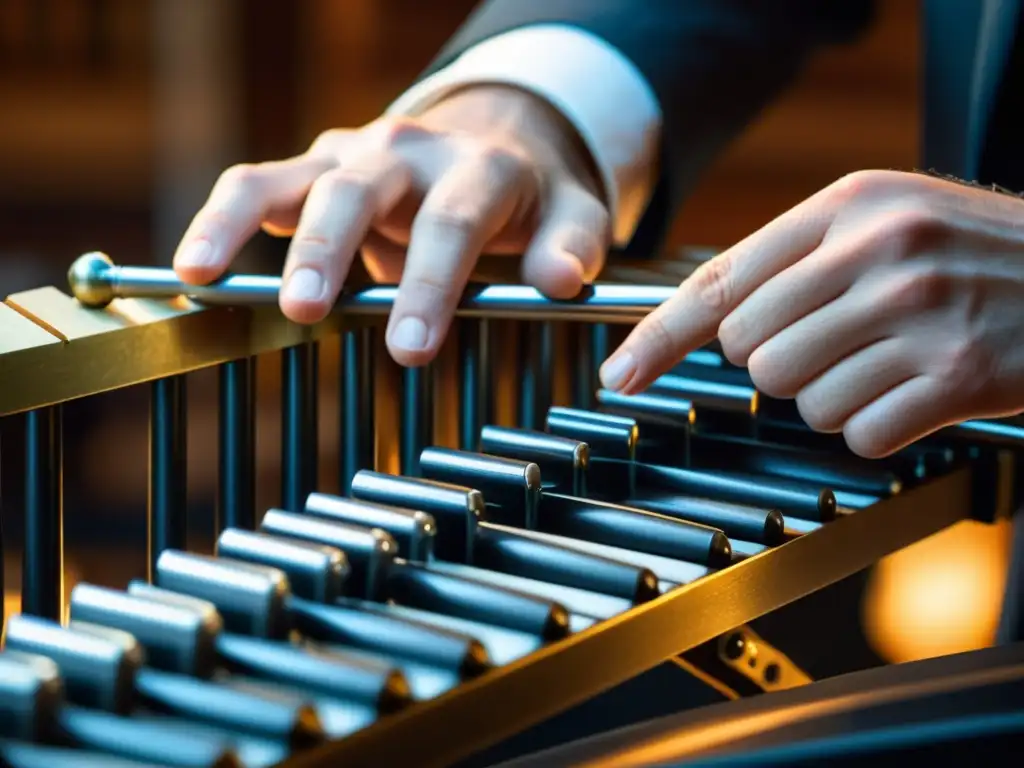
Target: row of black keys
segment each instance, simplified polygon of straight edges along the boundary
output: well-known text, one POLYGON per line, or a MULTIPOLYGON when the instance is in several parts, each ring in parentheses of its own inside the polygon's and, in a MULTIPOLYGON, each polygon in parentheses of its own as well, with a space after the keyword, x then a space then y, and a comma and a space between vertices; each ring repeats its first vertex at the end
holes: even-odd
POLYGON ((81 584, 72 592, 70 628, 28 616, 9 619, 6 651, 0 658, 0 735, 19 741, 6 744, 6 761, 16 765, 59 765, 53 752, 27 742, 62 742, 108 754, 67 753, 101 767, 119 757, 169 765, 270 765, 306 744, 344 735, 415 700, 434 697, 460 682, 618 613, 826 521, 836 512, 833 491, 808 482, 692 470, 635 462, 642 427, 629 417, 555 408, 547 416, 548 433, 485 427, 479 454, 431 448, 421 454, 421 479, 362 472, 353 481, 353 499, 313 494, 303 515, 271 509, 256 532, 229 529, 219 538, 217 558, 168 550, 159 559, 154 585, 133 582, 125 592, 81 584))

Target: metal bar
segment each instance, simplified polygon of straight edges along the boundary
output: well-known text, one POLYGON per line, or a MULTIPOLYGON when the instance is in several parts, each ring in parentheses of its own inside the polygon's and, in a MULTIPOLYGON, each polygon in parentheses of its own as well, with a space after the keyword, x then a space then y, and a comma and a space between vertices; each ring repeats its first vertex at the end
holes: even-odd
POLYGON ((216 528, 218 533, 227 528, 241 528, 249 530, 255 528, 255 384, 256 358, 244 358, 223 364, 219 370, 219 399, 218 422, 219 444, 219 469, 216 528))
POLYGON ((408 758, 409 744, 415 744, 417 765, 426 768, 445 767, 630 679, 669 658, 857 572, 890 553, 969 516, 972 483, 970 468, 964 468, 831 523, 819 530, 699 580, 461 686, 440 697, 380 721, 343 740, 309 751, 288 761, 285 768, 307 768, 343 764, 349 768, 399 764, 408 758), (502 701, 501 717, 494 717, 493 702, 502 701))
MULTIPOLYGON (((207 285, 200 286, 183 284, 171 269, 148 267, 115 267, 103 253, 89 253, 79 258, 69 271, 69 283, 72 293, 83 305, 95 308, 107 306, 114 298, 173 298, 185 296, 206 305, 277 305, 282 278, 271 275, 230 275, 207 285)), ((532 287, 520 285, 499 285, 471 286, 464 294, 457 311, 458 316, 494 315, 520 319, 550 319, 616 322, 636 321, 672 296, 674 289, 668 286, 597 284, 585 287, 577 298, 569 300, 551 300, 532 287)), ((398 292, 398 286, 369 286, 340 297, 337 308, 346 314, 387 315, 398 292)))
POLYGON ((492 391, 491 382, 490 347, 489 342, 490 326, 486 320, 464 320, 459 327, 459 354, 460 376, 459 411, 459 446, 463 451, 477 451, 481 428, 490 421, 492 391))
POLYGON ((530 429, 541 429, 548 409, 552 401, 552 388, 553 328, 549 322, 541 323, 526 323, 522 325, 519 338, 520 370, 521 380, 519 386, 520 398, 518 412, 519 427, 530 429))
POLYGON ((55 406, 30 412, 26 415, 25 430, 25 529, 23 563, 22 613, 58 620, 62 619, 63 603, 63 550, 62 437, 61 406, 55 406))
POLYGON ((589 409, 593 407, 597 390, 594 336, 594 329, 604 326, 596 326, 592 327, 584 324, 577 324, 570 327, 570 339, 576 346, 574 358, 575 364, 572 373, 572 401, 573 407, 581 409, 589 409))
POLYGON ((187 545, 187 390, 185 376, 175 376, 154 381, 151 388, 148 511, 148 572, 150 580, 154 577, 156 560, 165 549, 184 549, 187 545))
POLYGON ((282 364, 282 406, 281 509, 297 513, 303 510, 308 495, 316 489, 318 464, 317 457, 317 405, 318 351, 316 345, 311 343, 288 348, 283 351, 282 364))
POLYGON ((399 450, 399 466, 401 475, 415 477, 419 476, 419 459, 421 451, 430 445, 432 438, 433 391, 431 370, 429 366, 425 367, 403 369, 401 402, 399 450))
MULTIPOLYGON (((10 295, 0 311, 0 416, 23 412, 196 370, 337 335, 378 319, 368 314, 337 312, 315 326, 302 326, 288 321, 275 306, 202 307, 184 298, 167 301, 124 298, 102 310, 89 309, 55 288, 47 287, 10 295)), ((1021 444, 1020 428, 1000 421, 966 421, 964 430, 950 429, 942 433, 1019 449, 1021 444)), ((463 312, 466 317, 488 318, 492 328, 500 318, 598 320, 602 317, 549 317, 553 303, 543 299, 527 310, 498 302, 463 312)), ((610 350, 612 326, 600 322, 590 327, 595 372, 610 350)), ((636 286, 594 286, 598 289, 647 290, 636 286)), ((615 315, 614 322, 630 322, 629 314, 615 315)), ((511 292, 533 290, 509 285, 511 292)), ((643 315, 634 304, 634 320, 643 315)))
POLYGON ((340 488, 341 495, 346 496, 350 493, 352 479, 360 469, 376 469, 376 438, 374 385, 376 330, 372 328, 344 331, 342 339, 341 412, 340 488))

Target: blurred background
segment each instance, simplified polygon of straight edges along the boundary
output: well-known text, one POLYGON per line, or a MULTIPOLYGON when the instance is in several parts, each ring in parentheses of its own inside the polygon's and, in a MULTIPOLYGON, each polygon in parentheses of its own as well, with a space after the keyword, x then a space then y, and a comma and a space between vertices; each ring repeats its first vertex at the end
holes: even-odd
MULTIPOLYGON (((471 0, 109 0, 0 0, 0 287, 5 295, 46 284, 64 285, 64 272, 76 254, 101 249, 121 263, 168 263, 178 238, 221 170, 235 162, 273 159, 300 152, 324 129, 368 122, 407 86, 474 6, 471 0)), ((913 168, 917 157, 919 44, 916 0, 886 0, 871 33, 855 45, 821 55, 796 85, 713 166, 674 228, 673 245, 729 245, 845 172, 868 167, 913 168)), ((757 628, 815 674, 987 645, 995 628, 1006 560, 1006 527, 964 524, 886 560, 882 565, 763 621, 757 628), (828 646, 808 625, 807 615, 830 626, 828 646)), ((117 584, 143 573, 147 389, 141 388, 65 408, 67 559, 70 578, 117 584)), ((207 545, 215 467, 214 378, 200 373, 190 383, 190 493, 200 549, 207 545)), ((20 564, 19 418, 3 419, 3 494, 10 610, 17 608, 20 564)), ((275 498, 278 419, 274 361, 260 367, 261 500, 265 507, 275 498)), ((274 269, 282 245, 262 237, 247 251, 244 269, 274 269)), ((321 403, 324 424, 336 417, 335 387, 327 385, 321 403)), ((323 466, 336 466, 331 432, 323 428, 323 466)), ((328 384, 337 369, 328 350, 321 375, 328 384)))

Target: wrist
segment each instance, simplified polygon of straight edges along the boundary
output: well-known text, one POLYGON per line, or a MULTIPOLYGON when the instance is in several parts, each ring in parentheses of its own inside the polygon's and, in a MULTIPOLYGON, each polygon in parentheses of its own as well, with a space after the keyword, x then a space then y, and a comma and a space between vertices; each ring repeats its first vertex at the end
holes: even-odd
POLYGON ((539 165, 559 169, 570 174, 602 201, 607 201, 594 160, 574 127, 547 101, 523 89, 514 86, 491 84, 466 86, 450 93, 424 111, 419 117, 426 124, 436 128, 481 134, 498 135, 522 147, 539 165))

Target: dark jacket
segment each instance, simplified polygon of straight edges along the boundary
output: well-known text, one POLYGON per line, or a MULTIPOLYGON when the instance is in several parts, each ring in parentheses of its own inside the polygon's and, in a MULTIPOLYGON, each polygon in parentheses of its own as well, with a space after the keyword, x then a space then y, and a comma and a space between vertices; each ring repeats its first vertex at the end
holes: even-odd
MULTIPOLYGON (((873 22, 873 0, 531 0, 490 0, 481 4, 431 63, 428 73, 444 66, 472 45, 508 30, 535 23, 564 22, 600 36, 632 60, 653 87, 663 112, 661 173, 649 206, 626 253, 648 256, 657 251, 673 217, 715 155, 754 119, 761 109, 790 84, 817 50, 856 39, 873 22)), ((1006 95, 1017 89, 1012 76, 1021 0, 927 0, 923 3, 924 67, 923 167, 959 177, 1024 189, 1024 153, 1015 151, 1014 109, 1005 106, 1006 95)))

